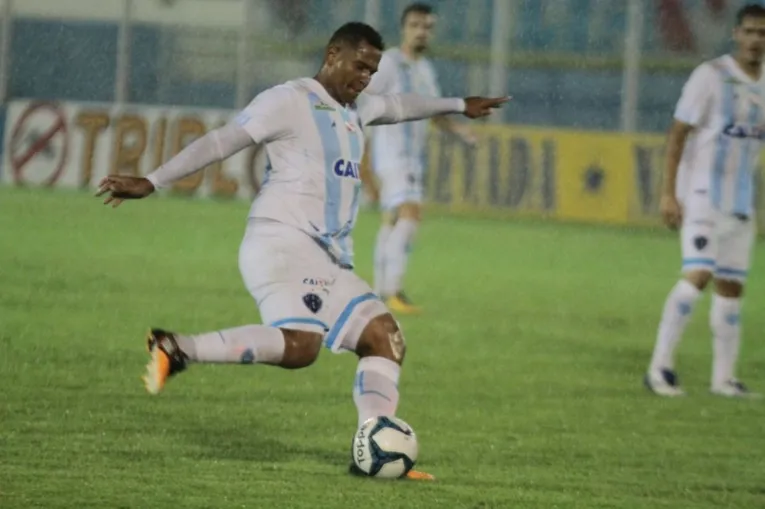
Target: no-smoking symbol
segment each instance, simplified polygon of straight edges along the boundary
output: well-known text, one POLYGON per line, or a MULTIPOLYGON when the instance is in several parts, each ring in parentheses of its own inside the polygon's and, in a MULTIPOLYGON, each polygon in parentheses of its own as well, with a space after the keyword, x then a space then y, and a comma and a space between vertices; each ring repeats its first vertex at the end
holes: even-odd
POLYGON ((35 102, 30 104, 16 122, 12 134, 9 146, 9 156, 15 182, 19 184, 33 184, 51 186, 61 177, 67 160, 68 150, 68 133, 65 115, 57 104, 45 102, 35 102))

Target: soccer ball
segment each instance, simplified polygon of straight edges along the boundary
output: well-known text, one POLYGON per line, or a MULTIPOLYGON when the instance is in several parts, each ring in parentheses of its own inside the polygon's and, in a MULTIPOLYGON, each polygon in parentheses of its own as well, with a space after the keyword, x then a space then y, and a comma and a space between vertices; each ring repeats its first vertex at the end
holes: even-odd
POLYGON ((404 421, 395 417, 377 417, 368 420, 361 425, 355 434, 352 445, 353 463, 367 476, 386 479, 393 479, 403 477, 413 468, 418 456, 418 445, 416 436, 412 428, 404 421))

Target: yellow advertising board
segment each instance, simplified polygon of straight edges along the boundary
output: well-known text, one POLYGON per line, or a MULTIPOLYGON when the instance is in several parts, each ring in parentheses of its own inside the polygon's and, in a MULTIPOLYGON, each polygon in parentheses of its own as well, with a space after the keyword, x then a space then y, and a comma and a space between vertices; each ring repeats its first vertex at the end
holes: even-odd
MULTIPOLYGON (((478 146, 471 149, 450 136, 434 132, 430 139, 426 179, 426 196, 429 202, 455 212, 478 212, 545 217, 582 222, 645 225, 660 225, 658 205, 663 167, 664 137, 659 135, 638 135, 489 125, 476 128, 481 138, 478 146)), ((758 192, 757 209, 760 231, 765 233, 765 208, 758 192)), ((756 180, 762 180, 760 170, 756 180)))
MULTIPOLYGON (((479 145, 470 149, 453 137, 433 132, 429 141, 425 196, 429 203, 456 213, 471 212, 494 215, 523 215, 583 222, 619 224, 660 224, 658 205, 663 165, 664 135, 638 135, 501 125, 478 125, 479 145)), ((6 106, 4 146, 0 184, 73 188, 92 188, 106 173, 144 175, 182 149, 188 142, 229 120, 233 111, 116 104, 33 101, 12 101, 6 106), (45 133, 42 139, 28 144, 34 133, 45 133)), ((256 150, 246 150, 174 185, 175 192, 202 197, 230 197, 250 200, 258 191, 266 171, 256 150)), ((765 204, 760 191, 755 195, 759 229, 765 234, 765 204)), ((756 180, 761 181, 762 171, 758 171, 756 180)))
POLYGON ((430 140, 428 170, 425 178, 426 196, 431 203, 443 205, 450 210, 505 211, 519 214, 550 215, 555 211, 555 170, 557 156, 555 142, 546 132, 528 129, 521 131, 507 126, 486 126, 480 130, 481 140, 476 148, 470 148, 446 135, 435 132, 430 140))
POLYGON ((625 157, 627 146, 626 140, 614 134, 593 134, 586 136, 576 133, 566 133, 557 134, 558 157, 556 185, 557 206, 556 216, 563 219, 612 223, 623 223, 627 222, 629 205, 625 197, 629 194, 631 182, 627 169, 628 161, 625 157))

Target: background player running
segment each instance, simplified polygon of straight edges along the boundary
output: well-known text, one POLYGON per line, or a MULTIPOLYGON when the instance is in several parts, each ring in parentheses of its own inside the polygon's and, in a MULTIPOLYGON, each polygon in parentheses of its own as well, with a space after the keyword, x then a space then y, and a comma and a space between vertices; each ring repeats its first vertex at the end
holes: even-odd
POLYGON ((741 335, 740 318, 743 287, 748 272, 755 233, 753 201, 753 179, 765 135, 765 98, 761 68, 765 41, 765 7, 748 4, 738 12, 733 37, 736 44, 736 53, 708 61, 696 68, 683 88, 667 141, 667 158, 661 208, 665 223, 672 228, 680 227, 683 278, 676 284, 666 300, 654 350, 645 383, 654 393, 664 396, 683 395, 674 368, 674 352, 699 297, 710 281, 714 281, 710 318, 714 347, 711 392, 723 396, 744 396, 750 394, 745 386, 735 378, 735 370, 741 335))
MULTIPOLYGON (((393 312, 414 313, 418 311, 402 289, 409 255, 421 218, 421 204, 423 197, 423 177, 427 142, 428 120, 372 128, 370 161, 380 184, 380 203, 384 212, 375 248, 374 279, 375 289, 393 312)), ((437 98, 441 93, 434 67, 424 55, 429 47, 436 21, 432 8, 428 4, 414 3, 405 8, 401 17, 401 46, 384 51, 379 71, 372 80, 369 91, 375 93, 416 93, 437 98)), ((475 144, 475 137, 467 125, 458 123, 446 116, 437 116, 431 120, 440 130, 457 135, 468 144, 475 144)))
MULTIPOLYGON (((374 416, 395 415, 399 397, 398 386, 400 368, 405 356, 405 342, 398 324, 367 284, 353 272, 353 247, 351 234, 356 218, 361 184, 358 173, 364 145, 364 128, 373 123, 397 122, 459 111, 472 118, 486 116, 506 99, 448 99, 401 95, 380 96, 361 93, 377 70, 383 48, 382 38, 373 28, 361 23, 349 23, 338 29, 327 44, 323 65, 315 77, 295 80, 262 92, 230 123, 203 136, 146 178, 110 176, 102 180, 98 194, 111 193, 104 202, 116 205, 126 198, 143 198, 154 191, 256 143, 264 143, 271 168, 268 177, 251 208, 238 262, 245 286, 257 302, 264 325, 249 325, 195 335, 184 335, 153 329, 147 341, 151 356, 145 380, 148 392, 158 393, 169 377, 183 370, 192 362, 247 363, 269 364, 291 369, 307 367, 315 361, 323 344, 334 352, 355 351, 359 359, 353 393, 359 424, 374 416)), ((409 472, 412 478, 430 478, 427 474, 409 472)))

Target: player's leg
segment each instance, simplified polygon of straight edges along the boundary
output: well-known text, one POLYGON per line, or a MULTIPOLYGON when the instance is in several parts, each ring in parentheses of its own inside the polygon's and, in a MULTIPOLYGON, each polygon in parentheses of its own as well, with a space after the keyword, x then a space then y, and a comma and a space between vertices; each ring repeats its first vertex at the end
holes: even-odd
MULTIPOLYGON (((382 416, 395 416, 399 399, 398 382, 406 351, 406 344, 401 327, 389 312, 371 319, 364 329, 358 341, 355 351, 359 358, 354 384, 353 397, 357 408, 359 425, 371 418, 382 416)), ((407 474, 408 479, 421 480, 434 480, 433 476, 424 472, 413 470, 407 474)))
MULTIPOLYGON (((331 292, 334 304, 330 319, 332 325, 325 338, 325 345, 334 352, 355 352, 359 359, 353 386, 353 399, 357 409, 357 422, 359 426, 368 419, 380 416, 395 416, 399 399, 398 383, 406 351, 404 336, 398 323, 365 282, 350 271, 341 271, 331 292)), ((433 479, 427 474, 413 472, 408 477, 413 478, 433 479)))
POLYGON ((223 363, 266 364, 291 369, 303 368, 312 364, 319 354, 326 329, 321 293, 328 279, 320 277, 324 269, 311 254, 324 256, 318 260, 328 266, 323 252, 305 235, 282 225, 268 223, 255 228, 249 228, 240 248, 240 269, 246 286, 258 304, 261 316, 267 325, 255 324, 191 335, 180 334, 159 329, 151 330, 148 339, 148 347, 152 357, 145 378, 147 390, 152 393, 160 392, 169 377, 183 370, 191 363, 223 363), (275 250, 281 256, 272 256, 275 250))
POLYGON ((398 386, 399 377, 405 354, 406 346, 401 328, 389 312, 371 319, 365 327, 358 341, 355 351, 359 358, 353 389, 353 396, 357 409, 359 426, 368 419, 380 416, 395 416, 399 399, 398 386))
POLYGON ((386 214, 381 231, 385 230, 385 243, 379 242, 376 251, 376 270, 381 276, 375 278, 379 285, 376 289, 392 311, 402 313, 415 313, 420 310, 410 302, 403 289, 403 282, 407 267, 410 253, 421 219, 421 204, 422 200, 421 169, 401 166, 396 168, 384 169, 379 173, 382 186, 381 203, 386 214))
POLYGON ((683 395, 675 369, 675 352, 691 316, 697 301, 711 280, 716 262, 717 242, 715 235, 715 225, 712 218, 690 213, 685 219, 680 234, 682 257, 682 277, 674 286, 665 300, 651 360, 648 371, 644 378, 644 383, 649 390, 661 396, 678 396, 683 395))
POLYGON ((144 381, 147 391, 155 395, 162 390, 168 378, 184 370, 192 363, 268 364, 288 369, 298 369, 311 365, 318 356, 321 347, 323 334, 308 331, 274 327, 258 324, 252 324, 239 327, 191 335, 185 335, 159 329, 152 329, 147 338, 147 347, 151 355, 144 381))
POLYGON ((656 394, 664 396, 679 396, 684 394, 680 386, 675 367, 675 352, 690 318, 696 302, 712 277, 712 273, 704 269, 698 269, 686 273, 674 286, 665 300, 654 348, 648 372, 645 377, 645 385, 656 394))
POLYGON ((381 223, 376 240, 374 252, 374 291, 385 299, 386 296, 386 285, 388 280, 386 276, 388 248, 391 233, 395 223, 396 207, 405 199, 407 191, 406 182, 399 168, 389 167, 385 168, 376 168, 380 187, 380 207, 382 211, 381 223))
POLYGON ((384 415, 395 415, 398 398, 397 388, 400 366, 404 357, 403 337, 397 324, 383 303, 366 282, 349 270, 340 270, 328 298, 330 328, 325 336, 325 346, 333 352, 355 352, 360 358, 354 390, 354 399, 357 405, 359 425, 369 418, 384 415))
POLYGON ((395 222, 389 235, 385 257, 385 282, 383 286, 387 304, 392 311, 402 313, 415 313, 421 310, 409 300, 403 289, 403 282, 407 267, 411 250, 421 219, 421 206, 419 201, 407 201, 396 207, 394 215, 395 222))
POLYGON ((718 395, 732 397, 754 396, 736 377, 736 367, 741 343, 741 310, 744 285, 748 270, 750 257, 755 235, 755 229, 751 220, 742 220, 735 218, 724 218, 724 229, 720 236, 721 251, 715 273, 715 287, 710 314, 710 325, 713 335, 713 361, 711 385, 711 392, 718 395))

